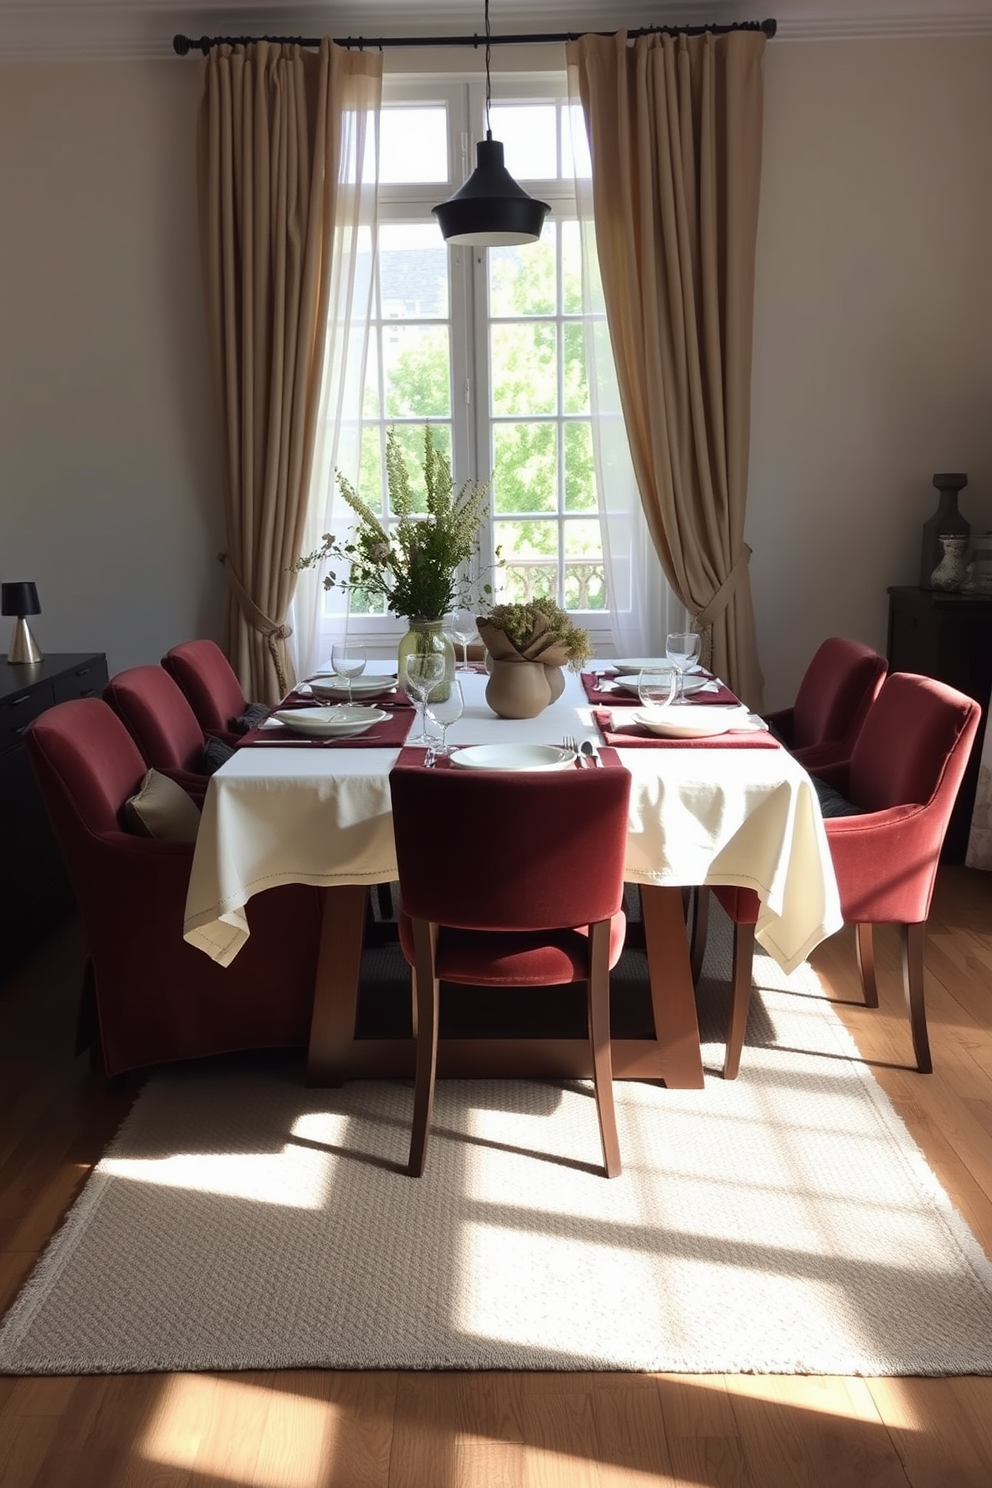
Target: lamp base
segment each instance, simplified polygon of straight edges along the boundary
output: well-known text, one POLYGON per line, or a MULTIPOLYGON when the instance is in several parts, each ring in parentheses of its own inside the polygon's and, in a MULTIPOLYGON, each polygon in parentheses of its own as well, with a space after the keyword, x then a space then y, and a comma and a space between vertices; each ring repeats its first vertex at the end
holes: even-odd
POLYGON ((7 659, 9 663, 18 664, 35 663, 45 659, 39 648, 25 618, 20 616, 15 623, 7 659))

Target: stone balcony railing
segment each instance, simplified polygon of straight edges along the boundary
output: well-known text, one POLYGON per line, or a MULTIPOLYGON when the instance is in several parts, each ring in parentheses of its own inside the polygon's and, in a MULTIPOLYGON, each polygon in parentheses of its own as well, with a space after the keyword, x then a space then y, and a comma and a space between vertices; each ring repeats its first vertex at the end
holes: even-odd
MULTIPOLYGON (((536 598, 557 594, 559 564, 554 560, 532 560, 514 559, 506 561, 502 569, 501 597, 507 603, 527 603, 536 598)), ((602 560, 565 560, 565 590, 567 609, 576 611, 603 610, 607 604, 607 587, 605 566, 602 560)))

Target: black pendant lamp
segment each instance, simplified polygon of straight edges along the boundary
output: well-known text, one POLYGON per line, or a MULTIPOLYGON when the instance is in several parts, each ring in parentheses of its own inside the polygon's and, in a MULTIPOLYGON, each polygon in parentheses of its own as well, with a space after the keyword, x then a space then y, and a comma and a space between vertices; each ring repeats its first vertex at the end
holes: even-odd
POLYGON ((446 241, 455 245, 494 246, 523 244, 538 241, 550 206, 532 197, 520 187, 505 168, 503 144, 493 140, 489 125, 491 94, 490 62, 491 58, 489 0, 485 0, 486 139, 477 143, 477 167, 463 186, 447 200, 432 209, 446 241))

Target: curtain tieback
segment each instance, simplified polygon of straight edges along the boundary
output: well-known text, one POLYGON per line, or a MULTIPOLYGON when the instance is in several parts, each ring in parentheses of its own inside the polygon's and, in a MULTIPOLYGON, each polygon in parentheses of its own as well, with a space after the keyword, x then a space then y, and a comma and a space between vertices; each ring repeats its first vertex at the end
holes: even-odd
POLYGON ((695 617, 695 627, 700 631, 711 628, 715 620, 728 606, 746 573, 751 555, 751 548, 745 544, 742 552, 729 573, 705 607, 695 617))
POLYGON ((692 627, 699 632, 702 638, 701 661, 707 667, 711 666, 713 649, 712 636, 713 624, 716 618, 724 612, 745 575, 751 554, 751 549, 745 544, 742 553, 725 579, 708 603, 696 616, 692 627))
POLYGON ((288 690, 288 685, 282 662, 282 653, 278 643, 289 639, 293 632, 292 628, 283 623, 276 623, 262 612, 248 593, 233 567, 229 555, 225 553, 223 559, 228 579, 234 591, 246 620, 264 637, 274 666, 281 695, 285 695, 288 690))

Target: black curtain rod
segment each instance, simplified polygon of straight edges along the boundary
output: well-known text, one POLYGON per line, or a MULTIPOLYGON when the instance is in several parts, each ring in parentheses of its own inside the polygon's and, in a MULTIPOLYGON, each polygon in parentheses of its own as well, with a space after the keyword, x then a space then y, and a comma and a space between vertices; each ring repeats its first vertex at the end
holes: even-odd
MULTIPOLYGON (((335 44, 347 48, 379 50, 396 47, 460 46, 477 48, 485 45, 560 43, 578 40, 584 33, 611 37, 615 32, 569 32, 561 33, 503 35, 446 37, 377 38, 357 37, 335 38, 335 44)), ((218 45, 247 45, 260 41, 316 48, 321 45, 321 38, 282 36, 224 36, 192 38, 177 33, 172 40, 176 55, 185 56, 191 51, 200 51, 205 57, 209 50, 218 45)), ((744 22, 724 24, 644 27, 627 32, 630 39, 655 34, 682 35, 723 34, 736 31, 761 31, 769 38, 775 37, 778 21, 770 19, 759 22, 744 22)))

